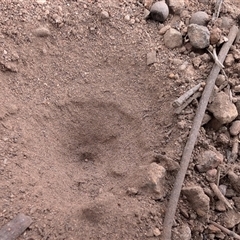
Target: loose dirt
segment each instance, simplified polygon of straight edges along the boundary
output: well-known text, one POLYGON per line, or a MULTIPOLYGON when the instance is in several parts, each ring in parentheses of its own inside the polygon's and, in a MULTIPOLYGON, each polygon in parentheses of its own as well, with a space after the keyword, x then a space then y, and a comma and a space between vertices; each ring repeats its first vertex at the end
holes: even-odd
MULTIPOLYGON (((20 212, 32 217, 33 223, 19 239, 35 240, 40 239, 83 239, 156 239, 156 228, 162 230, 162 223, 167 202, 176 173, 167 174, 166 195, 163 199, 154 199, 144 191, 134 194, 128 194, 128 189, 133 187, 138 178, 139 167, 150 164, 153 160, 151 156, 155 154, 164 154, 178 162, 188 133, 185 128, 177 124, 180 120, 173 113, 172 102, 190 85, 194 85, 198 76, 204 77, 208 75, 211 64, 203 71, 194 72, 194 78, 177 80, 168 77, 170 73, 177 74, 176 70, 170 68, 171 59, 190 59, 189 55, 183 55, 179 49, 168 50, 164 45, 159 30, 159 23, 144 20, 144 8, 140 1, 79 1, 55 0, 40 4, 32 0, 2 0, 0 6, 0 51, 1 55, 0 88, 0 221, 2 226, 20 212), (146 56, 151 50, 157 50, 157 63, 147 67, 146 56), (50 29, 50 35, 40 38, 34 30, 42 26, 50 29), (101 13, 103 9, 111 15, 106 19, 101 13), (124 18, 128 13, 135 22, 128 21, 124 18)), ((181 121, 189 130, 193 115, 181 121)), ((191 1, 189 7, 190 11, 199 7, 198 1, 191 1)), ((180 222, 182 217, 176 215, 180 222)))

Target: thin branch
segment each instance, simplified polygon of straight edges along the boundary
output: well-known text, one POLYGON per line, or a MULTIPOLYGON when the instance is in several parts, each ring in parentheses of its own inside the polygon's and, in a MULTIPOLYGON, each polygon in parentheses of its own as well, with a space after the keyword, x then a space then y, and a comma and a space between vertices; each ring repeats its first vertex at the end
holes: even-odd
POLYGON ((180 114, 194 99, 196 99, 202 95, 202 93, 200 92, 195 92, 197 93, 193 94, 194 95, 190 97, 185 101, 187 102, 185 102, 179 107, 175 110, 176 115, 177 114, 180 114))
POLYGON ((233 209, 232 205, 231 205, 221 192, 218 187, 215 183, 210 183, 210 186, 214 193, 218 198, 218 199, 224 203, 229 209, 233 209))
POLYGON ((219 16, 221 9, 221 5, 222 7, 223 0, 216 0, 215 11, 213 16, 213 20, 217 19, 219 16))
MULTIPOLYGON (((171 240, 171 232, 173 224, 178 202, 180 196, 181 190, 190 161, 191 157, 197 138, 206 109, 208 102, 214 88, 216 79, 220 71, 220 67, 215 63, 208 77, 207 83, 204 89, 195 117, 193 121, 193 125, 190 132, 188 140, 186 144, 183 152, 181 161, 180 168, 176 177, 174 185, 169 201, 168 206, 164 220, 163 224, 163 228, 162 239, 165 240, 171 240)), ((221 62, 223 62, 238 33, 238 26, 233 26, 230 30, 229 36, 228 37, 229 41, 224 44, 219 54, 219 58, 221 62)))
POLYGON ((212 224, 215 226, 221 230, 221 231, 225 233, 231 237, 235 238, 236 239, 240 239, 240 235, 239 235, 234 232, 230 230, 215 222, 211 221, 208 222, 212 224))
POLYGON ((196 85, 190 89, 178 98, 173 102, 173 107, 178 107, 183 104, 186 100, 196 92, 198 91, 202 84, 200 83, 196 85))

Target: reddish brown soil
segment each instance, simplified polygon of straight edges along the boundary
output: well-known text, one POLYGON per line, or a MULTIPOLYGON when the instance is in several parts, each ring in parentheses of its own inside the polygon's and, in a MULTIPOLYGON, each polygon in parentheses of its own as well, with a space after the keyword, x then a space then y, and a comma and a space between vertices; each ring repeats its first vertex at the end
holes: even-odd
MULTIPOLYGON (((38 4, 32 0, 1 0, 0 9, 0 51, 1 55, 0 88, 0 210, 0 221, 2 226, 20 212, 32 217, 33 223, 19 239, 52 239, 82 240, 91 239, 157 239, 148 232, 155 228, 161 229, 167 199, 155 200, 143 192, 131 197, 127 193, 127 189, 134 186, 139 166, 149 164, 152 160, 149 156, 153 153, 163 153, 178 161, 185 142, 178 139, 186 138, 184 130, 179 129, 176 124, 177 120, 172 111, 171 103, 186 87, 169 78, 169 58, 183 58, 179 50, 169 50, 165 48, 158 30, 158 23, 143 21, 143 7, 135 1, 87 1, 47 0, 47 4, 38 4), (146 54, 153 49, 158 49, 157 63, 151 66, 146 66, 146 54), (52 34, 47 37, 38 37, 33 33, 38 26, 47 26, 52 34), (140 20, 132 25, 124 20, 126 13, 140 20), (110 12, 110 19, 102 19, 101 10, 110 12)), ((174 180, 174 174, 168 174, 167 179, 168 195, 174 180)))

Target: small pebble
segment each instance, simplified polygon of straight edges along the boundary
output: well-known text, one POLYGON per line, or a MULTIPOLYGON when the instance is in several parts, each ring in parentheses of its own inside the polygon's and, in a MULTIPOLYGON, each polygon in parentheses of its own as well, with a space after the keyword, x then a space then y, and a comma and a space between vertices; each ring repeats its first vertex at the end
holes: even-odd
POLYGON ((235 136, 239 134, 240 132, 240 120, 237 120, 233 122, 229 130, 231 135, 235 136))
POLYGON ((160 237, 161 233, 159 229, 158 228, 154 228, 156 229, 153 229, 153 232, 154 236, 158 237, 159 235, 160 237))
POLYGON ((101 13, 102 20, 103 19, 108 19, 109 17, 109 13, 108 12, 103 10, 101 13))
POLYGON ((214 28, 210 31, 210 43, 213 45, 219 43, 219 40, 220 42, 222 32, 221 29, 220 29, 216 27, 214 28))
POLYGON ((35 30, 34 32, 37 37, 46 37, 50 35, 51 34, 50 30, 46 27, 42 27, 44 26, 40 27, 36 29, 35 30))
POLYGON ((125 21, 130 21, 130 15, 126 15, 124 18, 125 21))

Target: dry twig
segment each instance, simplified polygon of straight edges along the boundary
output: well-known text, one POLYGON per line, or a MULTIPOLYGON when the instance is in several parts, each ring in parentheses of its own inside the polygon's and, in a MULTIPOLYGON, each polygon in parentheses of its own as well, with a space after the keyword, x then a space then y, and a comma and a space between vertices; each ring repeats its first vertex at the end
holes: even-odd
POLYGON ((221 230, 221 231, 225 233, 231 237, 235 238, 236 239, 240 239, 240 235, 239 235, 234 232, 230 230, 215 222, 211 221, 208 222, 212 224, 215 226, 221 230))
MULTIPOLYGON (((208 77, 207 83, 203 92, 195 117, 193 121, 193 125, 190 132, 188 140, 186 144, 183 152, 179 171, 177 175, 171 195, 169 201, 168 206, 163 224, 163 228, 162 239, 165 240, 171 240, 171 231, 173 223, 182 186, 190 160, 198 134, 210 96, 211 96, 215 83, 217 77, 220 71, 220 67, 215 63, 208 77)), ((223 62, 238 33, 238 26, 233 26, 230 30, 230 32, 228 37, 229 41, 224 44, 219 54, 219 61, 223 62)))
POLYGON ((175 110, 176 115, 177 114, 180 114, 184 108, 185 109, 194 99, 196 99, 201 96, 202 93, 200 92, 196 92, 196 93, 192 95, 194 96, 189 97, 182 105, 175 110))
POLYGON ((218 187, 215 183, 210 183, 210 186, 214 193, 218 198, 218 199, 224 203, 229 209, 233 209, 233 207, 231 205, 221 192, 218 187))
POLYGON ((196 92, 198 91, 202 84, 200 83, 196 85, 190 89, 178 98, 173 102, 173 107, 178 107, 182 105, 186 100, 196 92))

